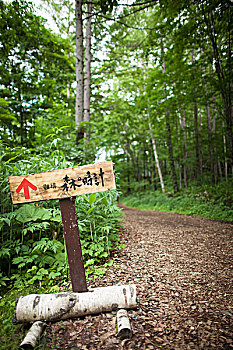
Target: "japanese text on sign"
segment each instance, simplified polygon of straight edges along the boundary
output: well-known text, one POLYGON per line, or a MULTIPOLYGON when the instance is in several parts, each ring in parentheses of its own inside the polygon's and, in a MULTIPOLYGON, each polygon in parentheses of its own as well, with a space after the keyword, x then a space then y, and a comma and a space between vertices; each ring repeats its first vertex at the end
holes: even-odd
POLYGON ((98 175, 95 173, 93 173, 93 177, 90 172, 91 171, 87 171, 86 175, 83 179, 79 176, 77 179, 69 178, 68 174, 67 176, 66 174, 64 178, 64 184, 60 187, 62 187, 63 191, 68 191, 68 190, 73 188, 75 191, 77 187, 81 187, 82 185, 86 185, 91 186, 94 184, 95 186, 99 186, 100 182, 98 180, 100 176, 102 186, 104 187, 104 179, 103 177, 104 173, 102 169, 103 168, 100 168, 100 172, 98 175))

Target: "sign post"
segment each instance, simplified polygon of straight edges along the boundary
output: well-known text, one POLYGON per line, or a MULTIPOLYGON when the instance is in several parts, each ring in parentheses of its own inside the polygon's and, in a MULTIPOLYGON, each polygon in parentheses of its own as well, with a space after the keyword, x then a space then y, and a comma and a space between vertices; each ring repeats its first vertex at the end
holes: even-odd
POLYGON ((73 292, 87 292, 87 287, 85 273, 82 255, 75 205, 75 197, 82 194, 87 194, 97 192, 101 192, 116 189, 115 179, 113 165, 114 164, 110 161, 83 166, 57 170, 23 176, 10 176, 9 179, 11 195, 13 204, 17 204, 54 199, 59 199, 63 226, 69 266, 73 292))
POLYGON ((79 235, 78 224, 76 216, 75 198, 68 198, 59 200, 60 204, 64 234, 65 241, 68 259, 70 273, 73 292, 86 292, 87 290, 86 278, 85 273, 83 261, 82 254, 80 239, 79 235))

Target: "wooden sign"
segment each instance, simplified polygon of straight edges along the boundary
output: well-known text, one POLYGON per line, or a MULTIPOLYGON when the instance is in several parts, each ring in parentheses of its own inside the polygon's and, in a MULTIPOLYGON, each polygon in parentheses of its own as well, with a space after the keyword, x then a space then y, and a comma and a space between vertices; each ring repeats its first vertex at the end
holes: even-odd
POLYGON ((111 161, 104 162, 58 170, 51 171, 23 176, 10 176, 9 179, 11 195, 13 204, 40 201, 54 199, 62 199, 70 197, 74 197, 83 194, 87 194, 97 192, 101 192, 116 189, 115 179, 113 165, 111 161))
POLYGON ((87 286, 81 248, 75 204, 75 197, 79 195, 106 191, 116 189, 115 179, 113 165, 112 161, 108 161, 94 164, 51 171, 23 176, 10 176, 9 179, 11 195, 13 204, 32 202, 53 199, 59 199, 66 246, 72 285, 73 292, 87 292, 87 286))

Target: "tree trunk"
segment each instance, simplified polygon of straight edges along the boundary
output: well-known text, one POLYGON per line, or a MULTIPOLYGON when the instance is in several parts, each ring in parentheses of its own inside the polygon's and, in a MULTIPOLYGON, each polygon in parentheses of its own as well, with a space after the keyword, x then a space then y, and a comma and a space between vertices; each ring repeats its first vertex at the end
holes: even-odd
POLYGON ((180 115, 180 124, 183 135, 183 142, 184 160, 183 173, 184 181, 184 185, 186 189, 188 186, 187 166, 187 160, 188 156, 187 149, 187 137, 185 128, 186 126, 186 121, 184 116, 183 119, 180 115))
MULTIPOLYGON (((86 35, 85 59, 85 69, 84 90, 84 121, 89 123, 90 119, 90 104, 91 82, 91 25, 92 7, 92 3, 88 3, 87 6, 87 14, 86 35)), ((90 138, 89 137, 89 125, 85 125, 85 130, 84 137, 90 138)))
MULTIPOLYGON (((76 0, 75 3, 76 28, 76 93, 75 116, 75 122, 78 127, 83 120, 83 44, 82 11, 82 0, 76 0)), ((83 137, 83 132, 82 128, 78 130, 77 135, 77 144, 83 137)))
POLYGON ((157 190, 156 177, 156 172, 155 159, 153 149, 153 144, 152 139, 150 139, 151 147, 152 151, 151 152, 151 180, 153 188, 153 191, 156 191, 157 190))
POLYGON ((215 178, 216 184, 218 181, 218 159, 217 155, 216 138, 216 121, 215 110, 214 101, 213 99, 212 108, 212 115, 213 113, 212 125, 213 143, 213 148, 214 168, 215 178))
POLYGON ((18 95, 19 107, 20 123, 20 135, 21 145, 25 144, 24 143, 24 121, 22 107, 21 89, 20 83, 19 81, 18 88, 18 95))
POLYGON ((224 121, 222 125, 223 134, 223 138, 224 152, 224 157, 225 163, 224 161, 225 167, 225 178, 227 182, 228 179, 228 170, 227 155, 226 137, 224 131, 225 127, 224 126, 224 121))
POLYGON ((153 148, 154 156, 156 164, 156 168, 157 166, 160 182, 161 188, 163 193, 165 193, 164 182, 163 183, 163 178, 159 162, 156 146, 155 139, 152 133, 151 125, 149 122, 149 127, 151 139, 153 148))
POLYGON ((208 102, 206 107, 207 117, 207 122, 208 134, 209 148, 210 164, 210 168, 212 180, 213 185, 215 183, 215 179, 214 164, 213 153, 212 136, 211 120, 210 115, 210 110, 208 102))
MULTIPOLYGON (((167 131, 167 137, 169 153, 169 158, 171 169, 172 177, 174 192, 178 192, 178 187, 176 174, 175 167, 173 151, 172 140, 171 135, 171 131, 168 112, 167 108, 165 112, 165 116, 167 131)), ((163 61, 162 64, 162 73, 165 74, 165 61, 164 54, 163 45, 161 45, 161 52, 163 61)), ((164 94, 165 100, 167 100, 166 89, 165 83, 164 85, 164 94)))
POLYGON ((130 163, 129 159, 130 159, 128 154, 125 152, 126 154, 127 170, 127 193, 130 193, 131 188, 130 177, 130 163))
POLYGON ((33 322, 38 320, 55 321, 63 319, 73 318, 86 315, 116 310, 121 308, 128 309, 137 307, 136 298, 136 285, 122 285, 120 286, 112 286, 93 289, 88 292, 80 293, 68 292, 53 294, 33 294, 19 297, 16 308, 15 316, 13 322, 14 324, 28 322, 33 322))
POLYGON ((206 23, 212 46, 216 73, 218 78, 222 100, 223 102, 225 117, 226 127, 227 147, 226 151, 229 155, 230 162, 232 174, 233 174, 233 144, 232 121, 233 117, 232 102, 232 96, 231 89, 232 91, 231 68, 231 63, 232 59, 231 52, 231 34, 230 5, 228 5, 228 50, 228 58, 227 56, 228 64, 228 75, 229 77, 227 82, 227 80, 222 67, 221 60, 217 43, 217 35, 215 25, 214 16, 211 10, 208 17, 204 16, 206 23))
MULTIPOLYGON (((182 166, 180 157, 180 153, 178 153, 178 160, 177 165, 179 173, 179 187, 181 190, 183 186, 182 183, 182 166)), ((179 145, 180 138, 178 130, 178 123, 176 118, 176 134, 177 148, 178 152, 180 148, 179 145)))
POLYGON ((146 189, 146 185, 147 175, 146 170, 147 172, 146 165, 146 155, 145 142, 143 142, 143 172, 144 186, 144 190, 146 189))
POLYGON ((169 153, 169 157, 171 169, 172 175, 173 184, 174 192, 178 192, 178 187, 176 173, 175 168, 175 164, 174 159, 172 142, 171 133, 170 123, 169 120, 168 111, 166 111, 165 114, 166 119, 167 135, 168 145, 169 153))
MULTIPOLYGON (((194 127, 195 143, 196 161, 196 173, 198 182, 201 180, 202 170, 200 156, 200 151, 199 136, 198 117, 198 111, 196 97, 196 88, 194 88, 194 102, 193 100, 194 106, 194 111, 193 109, 194 115, 194 127)), ((191 62, 193 65, 194 61, 193 52, 191 52, 191 62)), ((194 69, 194 66, 193 67, 194 69)))

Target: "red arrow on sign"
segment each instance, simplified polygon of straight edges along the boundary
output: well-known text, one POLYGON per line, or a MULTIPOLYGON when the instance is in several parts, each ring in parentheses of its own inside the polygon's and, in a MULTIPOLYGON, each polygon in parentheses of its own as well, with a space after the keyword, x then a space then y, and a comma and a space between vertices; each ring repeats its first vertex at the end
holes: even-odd
POLYGON ((26 199, 30 199, 29 191, 29 187, 33 190, 37 190, 37 187, 30 182, 26 179, 24 178, 23 180, 16 190, 17 193, 19 193, 23 187, 24 191, 25 200, 26 199))

